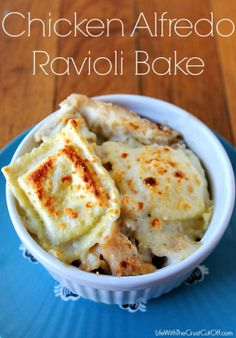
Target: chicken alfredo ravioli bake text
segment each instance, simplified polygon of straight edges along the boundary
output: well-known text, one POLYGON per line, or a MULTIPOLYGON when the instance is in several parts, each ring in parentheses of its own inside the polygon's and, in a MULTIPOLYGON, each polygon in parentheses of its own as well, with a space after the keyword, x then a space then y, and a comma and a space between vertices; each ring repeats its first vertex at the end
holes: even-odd
POLYGON ((73 94, 60 104, 60 109, 56 112, 40 126, 35 134, 35 141, 39 145, 3 169, 7 182, 18 203, 19 212, 28 231, 42 248, 66 264, 72 264, 85 271, 122 276, 137 275, 150 273, 167 265, 176 264, 190 255, 201 245, 200 241, 210 221, 213 207, 209 192, 205 171, 197 156, 188 148, 180 134, 166 126, 160 125, 141 117, 137 114, 119 106, 94 100, 82 95, 73 94))

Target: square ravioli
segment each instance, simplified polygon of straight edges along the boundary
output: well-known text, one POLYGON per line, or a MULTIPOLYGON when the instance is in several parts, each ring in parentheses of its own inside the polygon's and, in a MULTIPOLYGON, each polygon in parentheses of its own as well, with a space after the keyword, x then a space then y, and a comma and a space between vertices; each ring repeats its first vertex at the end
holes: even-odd
POLYGON ((126 231, 130 230, 136 241, 140 252, 150 250, 153 255, 167 258, 167 264, 174 264, 184 259, 196 250, 200 245, 196 238, 201 238, 211 216, 212 204, 209 197, 205 173, 197 157, 189 150, 182 146, 176 149, 166 146, 146 146, 132 147, 128 144, 108 141, 102 144, 97 151, 119 190, 122 199, 121 216, 123 227, 126 231))
POLYGON ((164 220, 185 220, 200 216, 204 213, 206 206, 206 197, 208 198, 206 177, 204 172, 201 168, 199 162, 193 153, 189 154, 184 148, 175 149, 167 146, 148 146, 132 147, 127 144, 109 141, 104 143, 97 151, 102 159, 103 163, 105 167, 110 166, 110 173, 116 184, 121 194, 125 199, 124 207, 130 215, 133 212, 135 219, 139 213, 152 214, 164 220))
MULTIPOLYGON (((38 147, 3 169, 5 175, 18 202, 25 212, 31 226, 31 232, 35 233, 39 238, 43 238, 44 231, 50 243, 56 245, 63 244, 82 239, 85 244, 94 245, 85 239, 93 229, 103 228, 105 233, 112 227, 120 213, 120 207, 119 194, 110 176, 103 167, 100 160, 95 154, 93 149, 79 132, 79 123, 72 119, 62 131, 53 138, 38 147)), ((95 238, 98 243, 102 238, 95 238)), ((100 237, 104 234, 100 229, 100 237)))
POLYGON ((111 140, 121 142, 125 142, 146 144, 146 145, 155 143, 162 144, 172 144, 181 138, 180 134, 166 126, 162 126, 138 115, 137 113, 130 111, 123 107, 111 103, 98 101, 84 95, 72 94, 67 99, 60 103, 60 109, 51 117, 50 121, 46 121, 37 132, 35 136, 35 141, 46 140, 60 130, 68 118, 77 118, 84 119, 86 123, 81 124, 81 130, 88 140, 94 141, 96 137, 100 144, 105 140, 111 140))

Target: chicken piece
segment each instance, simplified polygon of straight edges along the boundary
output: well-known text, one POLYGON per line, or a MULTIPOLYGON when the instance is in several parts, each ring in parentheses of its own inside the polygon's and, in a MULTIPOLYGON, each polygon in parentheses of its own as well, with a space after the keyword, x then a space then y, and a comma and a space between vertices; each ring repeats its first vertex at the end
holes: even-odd
POLYGON ((113 275, 119 276, 123 276, 136 275, 150 273, 157 269, 151 264, 143 262, 142 261, 137 249, 128 238, 117 229, 104 243, 100 244, 100 250, 101 254, 104 259, 108 264, 113 275))

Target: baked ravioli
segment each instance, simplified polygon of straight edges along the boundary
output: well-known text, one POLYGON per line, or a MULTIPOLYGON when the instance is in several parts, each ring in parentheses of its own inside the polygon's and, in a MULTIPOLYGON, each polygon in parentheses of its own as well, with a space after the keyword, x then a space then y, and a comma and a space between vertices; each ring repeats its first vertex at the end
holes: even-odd
POLYGON ((35 134, 34 137, 36 142, 41 142, 41 141, 45 142, 56 135, 58 133, 66 126, 67 122, 71 119, 76 119, 79 130, 82 136, 86 138, 89 143, 94 143, 97 139, 95 133, 91 132, 88 128, 86 123, 84 119, 78 111, 77 107, 71 105, 65 101, 61 106, 59 110, 49 117, 49 120, 42 124, 42 125, 35 134))
POLYGON ((183 146, 172 148, 168 146, 160 146, 156 145, 132 147, 128 144, 109 141, 98 147, 97 151, 102 160, 104 165, 109 171, 118 188, 122 199, 121 214, 123 226, 130 229, 141 249, 148 248, 155 256, 168 258, 168 263, 180 261, 196 249, 200 245, 197 241, 202 235, 209 220, 211 212, 211 207, 205 174, 197 157, 183 146))
POLYGON ((52 252, 64 261, 83 260, 93 245, 102 241, 110 232, 120 214, 120 198, 114 182, 102 165, 100 160, 94 153, 93 149, 79 131, 79 120, 71 119, 63 130, 48 141, 42 144, 7 167, 2 169, 13 192, 25 214, 26 224, 30 232, 36 236, 43 248, 52 252))
POLYGON ((119 106, 94 100, 83 95, 73 94, 60 104, 60 109, 42 124, 35 135, 38 146, 2 170, 11 189, 19 204, 19 211, 27 229, 37 242, 47 251, 65 263, 72 264, 83 270, 122 276, 150 273, 167 265, 175 264, 193 253, 201 244, 201 239, 210 221, 213 205, 209 192, 205 171, 197 156, 188 148, 180 134, 167 126, 160 125, 141 117, 137 114, 119 106))
POLYGON ((35 136, 36 141, 43 140, 49 137, 50 134, 54 135, 57 131, 61 129, 65 120, 74 116, 83 116, 91 133, 92 132, 97 135, 99 144, 105 140, 111 140, 134 143, 138 142, 146 145, 155 143, 160 144, 171 144, 176 142, 180 135, 175 131, 167 127, 152 122, 147 119, 140 117, 137 113, 129 111, 123 107, 110 103, 97 101, 84 95, 72 94, 60 104, 60 109, 52 117, 50 121, 43 124, 35 136))

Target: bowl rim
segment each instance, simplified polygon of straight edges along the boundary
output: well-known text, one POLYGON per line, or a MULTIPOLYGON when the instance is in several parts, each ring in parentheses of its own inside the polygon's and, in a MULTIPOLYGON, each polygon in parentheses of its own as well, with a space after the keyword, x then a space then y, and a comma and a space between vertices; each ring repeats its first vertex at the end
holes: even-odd
MULTIPOLYGON (((171 280, 176 278, 184 273, 189 272, 194 268, 208 256, 218 243, 225 231, 230 220, 234 205, 235 193, 235 184, 234 175, 231 163, 225 150, 220 142, 209 128, 197 118, 181 108, 168 102, 158 99, 146 96, 130 94, 112 94, 93 97, 95 99, 110 102, 120 103, 122 105, 124 101, 146 104, 155 104, 164 106, 172 110, 183 117, 190 119, 200 128, 204 131, 218 149, 225 163, 226 174, 231 183, 231 189, 227 190, 225 207, 219 221, 221 225, 207 241, 193 253, 182 261, 173 265, 168 266, 149 274, 133 276, 124 276, 120 277, 109 275, 98 275, 94 273, 83 271, 73 266, 63 263, 42 249, 38 243, 33 239, 24 226, 21 218, 17 210, 16 201, 7 184, 6 185, 6 197, 8 210, 14 227, 19 237, 26 247, 46 269, 49 268, 51 272, 62 276, 70 280, 78 282, 82 285, 89 285, 97 289, 122 290, 138 289, 149 286, 153 286, 165 280, 171 280)), ((17 148, 12 158, 11 162, 15 161, 21 149, 27 142, 41 125, 52 116, 52 113, 37 124, 26 135, 17 148)))

